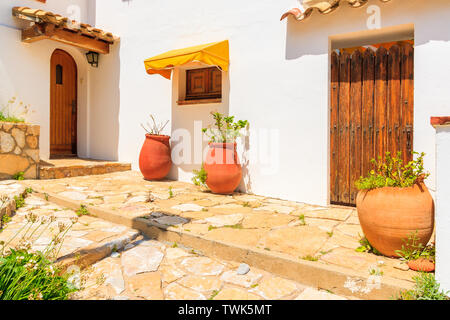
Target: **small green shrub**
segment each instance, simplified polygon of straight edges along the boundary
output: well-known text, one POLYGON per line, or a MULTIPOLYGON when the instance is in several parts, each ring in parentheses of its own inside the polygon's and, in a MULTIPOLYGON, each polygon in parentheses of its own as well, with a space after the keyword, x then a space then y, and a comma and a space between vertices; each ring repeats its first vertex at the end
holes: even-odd
POLYGON ((415 285, 413 289, 401 292, 398 297, 395 298, 398 300, 449 300, 449 292, 444 292, 440 289, 440 285, 435 279, 434 274, 425 273, 421 273, 420 275, 413 277, 414 282, 415 280, 415 285))
POLYGON ((14 198, 16 205, 16 209, 19 209, 25 206, 25 200, 23 196, 24 195, 19 195, 21 196, 15 196, 14 198))
POLYGON ((364 237, 358 241, 362 245, 354 250, 360 252, 365 252, 372 253, 376 255, 382 255, 378 250, 371 245, 367 239, 367 238, 364 237))
POLYGON ((77 215, 78 216, 90 215, 90 214, 86 206, 84 205, 80 205, 80 208, 75 212, 77 215))
POLYGON ((408 236, 408 238, 403 240, 404 243, 401 250, 396 250, 396 254, 407 261, 418 260, 416 259, 423 258, 435 262, 435 249, 434 245, 429 245, 424 247, 417 236, 418 232, 417 230, 408 236))
POLYGON ((301 226, 305 226, 306 225, 304 213, 303 215, 302 213, 299 217, 300 224, 301 226))
POLYGON ((307 256, 303 256, 301 259, 309 261, 318 261, 318 257, 317 257, 310 255, 305 255, 307 256))
POLYGON ((194 176, 192 179, 192 182, 197 186, 199 186, 207 188, 206 182, 207 178, 207 173, 205 169, 203 163, 200 170, 193 170, 194 176))
POLYGON ((17 251, 12 248, 10 253, 4 257, 0 257, 0 300, 66 300, 71 293, 77 290, 68 284, 68 275, 61 275, 61 271, 56 267, 41 253, 30 253, 25 250, 17 251))
POLYGON ((241 129, 245 128, 249 125, 247 120, 242 120, 234 121, 234 116, 226 116, 218 112, 210 112, 215 122, 214 125, 207 128, 203 128, 202 131, 205 135, 209 137, 211 143, 212 142, 226 143, 229 142, 235 142, 237 137, 241 136, 241 129))
POLYGON ((423 159, 426 153, 420 153, 414 152, 412 153, 418 155, 417 159, 409 162, 405 165, 403 165, 403 161, 401 156, 401 152, 398 152, 396 157, 392 157, 390 152, 386 152, 384 162, 380 155, 377 162, 374 158, 371 161, 374 167, 374 169, 370 171, 366 177, 360 177, 360 179, 355 182, 355 186, 360 190, 372 189, 386 187, 408 187, 412 186, 416 183, 421 182, 427 178, 430 174, 424 172, 423 159))
POLYGON ((59 223, 57 228, 58 232, 54 235, 50 243, 41 251, 32 252, 31 249, 33 245, 45 231, 49 229, 55 223, 56 218, 46 216, 39 218, 33 213, 28 213, 25 217, 26 222, 11 238, 6 241, 0 241, 0 300, 64 300, 68 298, 69 294, 78 290, 70 280, 71 274, 67 273, 63 274, 61 270, 53 263, 59 255, 65 236, 77 219, 71 219, 71 224, 59 223), (10 246, 17 237, 19 240, 15 246, 10 246))
POLYGON ((172 187, 169 187, 169 199, 174 197, 173 190, 172 192, 172 187))
POLYGON ((19 172, 15 174, 14 173, 13 178, 14 180, 18 180, 20 181, 24 180, 24 172, 19 172))

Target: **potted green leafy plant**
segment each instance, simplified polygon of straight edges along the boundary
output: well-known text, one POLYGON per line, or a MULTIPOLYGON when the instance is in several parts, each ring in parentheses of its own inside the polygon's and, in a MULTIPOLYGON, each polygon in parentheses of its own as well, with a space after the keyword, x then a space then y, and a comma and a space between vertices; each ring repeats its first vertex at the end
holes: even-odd
POLYGON ((372 159, 374 169, 369 172, 366 177, 361 177, 355 184, 359 191, 356 202, 359 220, 364 233, 371 245, 384 255, 392 257, 398 257, 397 251, 402 249, 403 242, 411 234, 417 230, 418 243, 426 246, 432 234, 434 225, 434 205, 433 200, 424 182, 430 174, 424 172, 423 159, 426 154, 414 152, 416 159, 404 164, 400 152, 395 157, 391 156, 390 152, 386 152, 384 160, 380 157, 376 160, 372 159))
POLYGON ((162 123, 157 123, 153 115, 149 115, 153 123, 147 123, 147 127, 142 124, 141 125, 147 133, 145 134, 146 138, 142 147, 139 158, 139 167, 141 172, 146 180, 159 180, 164 178, 169 172, 172 165, 170 142, 169 144, 170 136, 161 134, 164 128, 165 128, 169 121, 162 123))
POLYGON ((197 185, 202 184, 206 185, 213 193, 226 194, 231 194, 238 186, 242 177, 242 168, 239 162, 236 149, 236 140, 241 134, 241 130, 248 126, 248 120, 241 120, 235 121, 233 116, 225 116, 218 112, 211 112, 214 119, 214 125, 207 128, 203 128, 202 132, 209 137, 208 151, 205 162, 202 166, 202 169, 194 172, 196 174, 193 180, 197 185))

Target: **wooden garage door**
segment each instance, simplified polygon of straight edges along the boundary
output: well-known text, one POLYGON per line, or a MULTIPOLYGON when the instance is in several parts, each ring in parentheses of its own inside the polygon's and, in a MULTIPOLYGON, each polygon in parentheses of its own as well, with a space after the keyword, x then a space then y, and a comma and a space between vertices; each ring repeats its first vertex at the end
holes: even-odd
POLYGON ((74 60, 67 52, 57 49, 53 54, 51 58, 50 95, 50 154, 52 158, 57 157, 71 156, 76 155, 77 151, 76 141, 77 143, 77 68, 74 60))
POLYGON ((331 53, 331 62, 330 133, 331 137, 330 144, 331 159, 330 170, 330 194, 331 202, 335 204, 354 205, 356 200, 357 190, 354 183, 361 175, 365 175, 372 167, 369 159, 383 156, 387 150, 394 154, 401 150, 405 162, 412 159, 414 83, 413 71, 414 67, 414 50, 412 42, 401 42, 372 46, 366 48, 342 49, 331 53))

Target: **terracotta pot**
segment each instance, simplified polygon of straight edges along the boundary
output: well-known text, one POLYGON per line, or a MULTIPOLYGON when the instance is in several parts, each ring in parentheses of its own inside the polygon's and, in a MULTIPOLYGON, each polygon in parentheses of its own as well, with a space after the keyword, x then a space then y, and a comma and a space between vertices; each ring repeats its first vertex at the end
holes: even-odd
POLYGON ((207 173, 207 178, 206 183, 207 185, 213 193, 224 194, 229 194, 233 193, 240 183, 242 176, 242 169, 237 156, 236 147, 236 143, 209 143, 209 148, 204 166, 204 168, 207 173))
POLYGON ((363 190, 359 192, 356 200, 359 219, 364 234, 369 242, 379 251, 384 255, 391 257, 398 257, 395 251, 400 250, 405 243, 406 239, 417 231, 417 238, 422 245, 426 246, 432 234, 434 225, 434 202, 427 188, 423 183, 419 183, 407 188, 386 187, 370 190, 363 190))
POLYGON ((431 261, 427 259, 423 258, 418 258, 420 259, 409 261, 408 264, 409 268, 416 271, 429 272, 431 272, 435 270, 435 264, 431 261))
POLYGON ((146 134, 146 138, 142 147, 139 158, 139 167, 141 172, 146 180, 159 180, 164 178, 169 172, 172 166, 171 155, 171 151, 169 141, 170 137, 163 135, 156 135, 146 134))

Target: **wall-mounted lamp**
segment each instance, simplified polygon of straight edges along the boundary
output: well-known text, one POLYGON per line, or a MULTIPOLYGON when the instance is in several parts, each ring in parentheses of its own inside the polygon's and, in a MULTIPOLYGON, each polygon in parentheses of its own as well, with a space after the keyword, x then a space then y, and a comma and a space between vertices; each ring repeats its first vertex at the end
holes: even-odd
POLYGON ((97 52, 89 51, 86 55, 88 62, 92 67, 98 67, 99 58, 99 54, 97 52))

